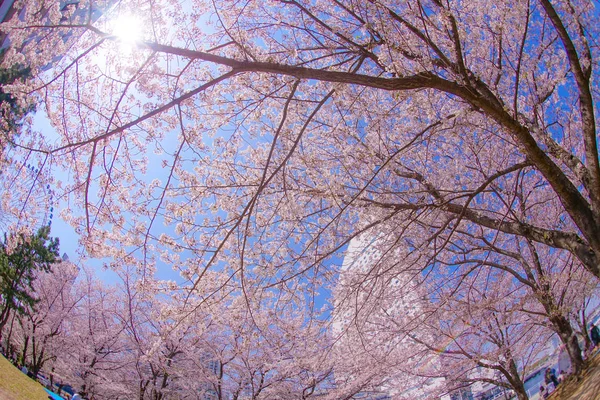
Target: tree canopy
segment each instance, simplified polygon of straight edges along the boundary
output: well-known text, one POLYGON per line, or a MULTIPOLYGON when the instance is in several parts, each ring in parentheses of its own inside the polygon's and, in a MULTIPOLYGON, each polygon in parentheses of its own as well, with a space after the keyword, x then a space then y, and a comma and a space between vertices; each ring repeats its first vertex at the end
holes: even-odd
MULTIPOLYGON (((11 93, 10 85, 17 82, 26 80, 30 73, 30 69, 16 64, 0 68, 0 110, 1 122, 0 129, 2 133, 1 151, 0 155, 3 155, 5 146, 9 143, 14 141, 14 135, 17 135, 23 118, 27 113, 33 111, 34 107, 32 104, 23 106, 18 97, 11 93)), ((4 55, 4 51, 0 51, 0 60, 4 55)))
MULTIPOLYGON (((234 304, 247 311, 251 322, 268 303, 277 315, 303 309, 303 320, 310 327, 345 309, 354 328, 342 329, 375 365, 388 355, 368 350, 391 335, 401 347, 414 325, 396 326, 383 305, 403 297, 391 282, 416 282, 433 308, 455 310, 449 321, 520 311, 500 324, 462 330, 463 338, 511 330, 523 332, 523 344, 533 337, 528 327, 543 325, 559 335, 575 364, 581 364, 569 307, 593 291, 583 283, 600 279, 600 173, 597 126, 599 13, 594 1, 461 1, 299 1, 126 0, 114 2, 81 1, 75 10, 49 0, 27 1, 20 16, 3 25, 12 42, 3 63, 30 65, 32 78, 11 85, 12 94, 22 102, 34 100, 57 132, 50 137, 32 129, 14 141, 14 158, 36 160, 46 175, 61 170, 67 177, 56 183, 69 207, 64 218, 76 228, 89 256, 110 257, 109 268, 126 275, 132 274, 147 296, 165 290, 182 301, 177 318, 183 320, 212 301, 228 302, 225 293, 245 299, 234 304), (338 259, 351 243, 365 237, 377 238, 366 270, 344 271, 338 259), (167 266, 179 275, 176 282, 154 282, 156 270, 167 266), (491 300, 510 288, 511 297, 495 310, 491 300), (140 31, 124 33, 116 24, 138 26, 140 31), (101 19, 92 16, 98 8, 107 11, 101 19), (381 336, 375 336, 370 327, 380 325, 381 336), (489 307, 472 309, 481 300, 489 307)), ((503 373, 523 398, 524 361, 509 354, 508 340, 469 342, 495 361, 490 367, 503 373)), ((440 314, 432 309, 420 323, 422 349, 437 350, 427 339, 440 314)), ((372 377, 354 370, 349 359, 346 386, 372 377)))
POLYGON ((467 225, 483 233, 512 235, 572 252, 589 271, 598 277, 598 195, 600 191, 595 110, 596 12, 591 3, 505 2, 489 7, 429 1, 413 3, 343 2, 305 4, 296 1, 232 2, 226 7, 213 7, 211 2, 182 3, 118 2, 115 13, 132 15, 134 7, 143 27, 139 42, 124 48, 119 37, 112 35, 110 18, 93 25, 86 13, 65 16, 54 2, 28 3, 23 20, 14 19, 6 27, 15 43, 4 62, 31 61, 34 78, 20 86, 20 93, 38 97, 60 137, 58 144, 21 141, 21 146, 72 172, 69 192, 85 214, 73 216, 92 252, 106 241, 134 246, 149 266, 151 247, 193 251, 206 270, 232 253, 238 272, 250 265, 264 265, 259 256, 266 254, 282 271, 271 284, 310 270, 365 227, 414 221, 428 226, 432 232, 467 225), (46 64, 58 50, 65 54, 49 72, 46 64), (151 162, 162 163, 164 170, 152 177, 148 170, 151 162), (43 28, 36 20, 39 8, 49 9, 43 28), (176 226, 174 233, 160 228, 163 221, 176 226), (41 28, 44 40, 29 40, 41 28), (305 251, 294 251, 295 242, 302 242, 305 251), (112 226, 101 236, 92 233, 112 226), (249 242, 261 247, 250 252, 249 242), (130 214, 135 223, 123 222, 130 214))
POLYGON ((46 226, 42 228, 34 235, 29 236, 22 234, 5 235, 4 239, 0 246, 0 294, 2 302, 0 310, 0 333, 7 322, 11 312, 22 313, 29 307, 33 307, 37 300, 37 296, 33 291, 33 284, 37 273, 41 271, 50 272, 53 264, 59 260, 59 239, 49 237, 50 228, 46 226))

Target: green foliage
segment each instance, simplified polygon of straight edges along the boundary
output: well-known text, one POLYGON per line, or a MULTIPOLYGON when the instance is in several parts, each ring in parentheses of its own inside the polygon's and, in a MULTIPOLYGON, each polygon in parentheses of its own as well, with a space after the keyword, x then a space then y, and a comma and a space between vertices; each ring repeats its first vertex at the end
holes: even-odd
MULTIPOLYGON (((31 72, 30 68, 19 65, 15 65, 8 68, 0 68, 0 135, 7 139, 12 139, 12 136, 18 133, 22 118, 28 113, 34 111, 34 105, 25 107, 21 106, 13 94, 8 91, 6 86, 14 83, 19 80, 24 81, 30 77, 31 72)), ((0 52, 0 60, 4 53, 0 52)))
POLYGON ((46 226, 40 229, 35 235, 28 237, 21 235, 17 237, 13 236, 9 237, 5 235, 4 241, 0 245, 0 293, 2 300, 0 319, 0 330, 4 325, 10 310, 14 310, 19 313, 24 312, 25 306, 34 306, 36 301, 33 292, 33 282, 38 271, 51 271, 52 264, 59 261, 59 239, 49 237, 50 228, 46 226), (18 243, 14 249, 9 249, 9 243, 14 243, 15 239, 18 243))

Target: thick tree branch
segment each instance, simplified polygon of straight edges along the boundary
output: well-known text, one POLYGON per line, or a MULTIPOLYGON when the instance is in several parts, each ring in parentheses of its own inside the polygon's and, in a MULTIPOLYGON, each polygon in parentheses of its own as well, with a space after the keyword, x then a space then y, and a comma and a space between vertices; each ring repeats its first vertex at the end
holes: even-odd
POLYGON ((582 129, 586 158, 586 164, 590 174, 590 196, 595 214, 595 223, 600 225, 600 162, 598 158, 598 151, 596 135, 596 123, 594 111, 594 103, 590 88, 590 80, 591 60, 587 60, 589 71, 585 71, 582 65, 576 48, 564 24, 549 0, 540 0, 541 3, 547 15, 552 22, 564 46, 577 86, 579 93, 580 110, 582 129))

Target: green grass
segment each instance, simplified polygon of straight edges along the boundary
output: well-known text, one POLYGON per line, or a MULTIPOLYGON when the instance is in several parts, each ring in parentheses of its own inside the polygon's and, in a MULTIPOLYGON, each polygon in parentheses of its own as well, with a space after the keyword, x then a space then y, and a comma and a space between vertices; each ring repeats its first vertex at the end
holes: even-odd
POLYGON ((47 400, 48 396, 42 385, 28 377, 11 364, 7 359, 0 355, 0 398, 4 400, 47 400))

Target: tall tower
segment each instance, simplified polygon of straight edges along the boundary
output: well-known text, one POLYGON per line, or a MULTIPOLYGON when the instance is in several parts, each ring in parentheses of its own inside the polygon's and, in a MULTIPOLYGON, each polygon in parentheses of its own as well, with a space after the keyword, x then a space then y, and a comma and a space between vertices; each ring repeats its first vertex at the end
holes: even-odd
POLYGON ((410 333, 413 326, 420 320, 423 302, 427 300, 421 285, 421 273, 404 264, 410 257, 398 245, 397 241, 382 234, 366 233, 350 241, 343 261, 334 295, 334 319, 332 332, 342 353, 351 353, 357 364, 353 366, 358 370, 362 367, 373 372, 370 382, 362 393, 364 399, 430 399, 443 392, 444 378, 428 378, 423 372, 436 366, 439 361, 438 357, 411 338, 410 333))

